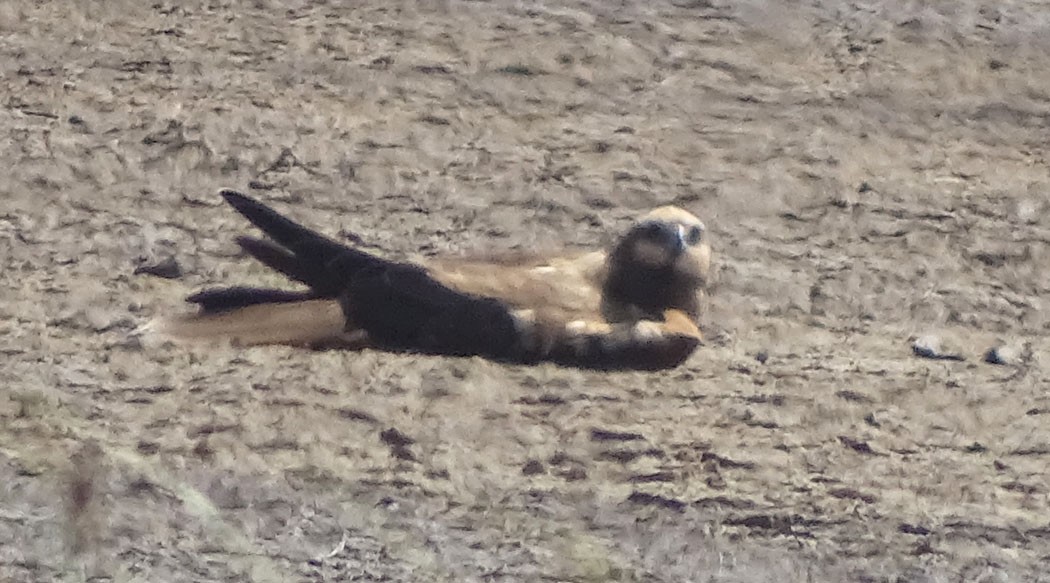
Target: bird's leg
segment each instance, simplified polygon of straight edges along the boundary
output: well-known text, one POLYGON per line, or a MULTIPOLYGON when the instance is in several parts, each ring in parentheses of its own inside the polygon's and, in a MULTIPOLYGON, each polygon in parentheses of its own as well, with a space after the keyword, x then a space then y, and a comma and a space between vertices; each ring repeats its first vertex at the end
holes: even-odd
POLYGON ((686 313, 679 310, 666 310, 663 321, 647 320, 611 324, 603 321, 576 320, 559 324, 539 322, 531 311, 520 311, 514 314, 523 338, 527 353, 535 360, 548 360, 565 365, 601 369, 646 369, 653 370, 673 367, 684 361, 700 343, 702 337, 696 325, 686 313))
POLYGON ((695 321, 685 311, 674 309, 669 309, 664 311, 664 322, 661 323, 661 327, 664 332, 670 334, 694 337, 702 342, 703 336, 695 321))

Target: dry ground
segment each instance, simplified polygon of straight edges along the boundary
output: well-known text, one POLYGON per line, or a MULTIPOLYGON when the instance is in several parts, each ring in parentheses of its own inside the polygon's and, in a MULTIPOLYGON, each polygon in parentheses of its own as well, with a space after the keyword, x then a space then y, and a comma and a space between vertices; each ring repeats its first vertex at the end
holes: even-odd
POLYGON ((15 581, 383 581, 1012 581, 1040 579, 1050 569, 1049 276, 1050 5, 1045 1, 548 1, 166 2, 40 0, 0 4, 0 201, 0 579, 15 581), (231 237, 246 227, 215 195, 221 186, 245 189, 329 233, 355 234, 388 255, 603 243, 641 209, 672 200, 707 218, 720 259, 706 328, 711 341, 683 367, 663 374, 590 374, 555 368, 515 368, 480 361, 285 350, 188 349, 147 343, 132 332, 155 315, 184 309, 181 297, 205 284, 267 280, 261 268, 236 256, 231 237), (967 357, 962 362, 919 359, 909 339, 935 333, 967 357), (184 269, 178 281, 132 274, 137 266, 173 257, 184 269), (1015 347, 1019 356, 1006 367, 983 363, 982 352, 999 343, 1015 347))

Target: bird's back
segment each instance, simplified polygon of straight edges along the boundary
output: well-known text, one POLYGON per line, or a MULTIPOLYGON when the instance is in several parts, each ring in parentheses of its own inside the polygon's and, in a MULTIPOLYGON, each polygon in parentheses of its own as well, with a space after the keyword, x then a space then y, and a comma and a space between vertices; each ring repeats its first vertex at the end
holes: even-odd
POLYGON ((433 277, 447 286, 466 293, 499 298, 515 309, 530 309, 547 317, 563 321, 600 319, 601 284, 605 253, 591 252, 550 256, 513 254, 482 257, 436 258, 426 261, 425 266, 433 277))

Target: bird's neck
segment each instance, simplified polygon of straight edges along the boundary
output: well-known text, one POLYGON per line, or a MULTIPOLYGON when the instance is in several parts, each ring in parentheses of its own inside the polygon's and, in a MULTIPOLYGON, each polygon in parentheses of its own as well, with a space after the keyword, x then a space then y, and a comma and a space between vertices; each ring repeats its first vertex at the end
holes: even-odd
POLYGON ((656 269, 637 265, 629 264, 610 269, 602 289, 602 311, 607 321, 624 321, 641 319, 662 319, 664 310, 671 309, 682 310, 695 319, 699 312, 699 301, 696 286, 691 284, 669 267, 656 269))

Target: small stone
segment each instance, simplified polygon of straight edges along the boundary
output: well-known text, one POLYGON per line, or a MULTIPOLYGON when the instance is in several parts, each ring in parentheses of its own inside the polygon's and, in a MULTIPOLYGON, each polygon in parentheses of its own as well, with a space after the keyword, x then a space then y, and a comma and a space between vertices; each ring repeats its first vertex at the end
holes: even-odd
POLYGON ((755 354, 755 360, 761 364, 765 364, 769 358, 769 354, 766 350, 762 350, 755 354))
POLYGON ((197 442, 192 450, 197 457, 203 460, 209 460, 214 456, 215 450, 211 446, 206 437, 197 441, 197 442))
POLYGON ((559 474, 565 481, 581 481, 587 479, 587 473, 582 467, 574 466, 559 474))
POLYGON ((991 364, 1010 366, 1020 364, 1020 352, 1016 347, 1002 345, 990 348, 984 355, 984 362, 991 364))
POLYGON ((865 454, 876 455, 876 453, 867 441, 853 439, 847 436, 839 436, 839 441, 845 446, 859 453, 865 454))
POLYGON ((403 447, 414 444, 415 440, 402 433, 395 428, 392 427, 381 432, 380 437, 381 441, 385 444, 392 447, 403 447))
POLYGON ((544 465, 538 460, 532 459, 525 463, 522 469, 522 474, 526 476, 531 476, 539 474, 544 472, 544 465))
POLYGON ((919 536, 926 536, 931 534, 931 530, 920 525, 916 525, 905 523, 899 525, 898 529, 901 533, 919 536))
POLYGON ((920 337, 913 342, 912 348, 915 355, 924 358, 939 360, 945 360, 964 361, 965 357, 960 354, 945 350, 942 346, 940 338, 933 335, 926 335, 920 337))
POLYGON ((146 274, 167 279, 176 279, 182 276, 183 273, 180 265, 174 257, 168 257, 156 263, 141 265, 134 270, 134 275, 146 274))
POLYGON ((87 134, 91 133, 90 128, 86 122, 83 118, 77 115, 71 115, 67 120, 69 124, 73 127, 76 132, 83 134, 87 134))
POLYGON ((393 446, 390 453, 394 458, 411 462, 417 462, 418 460, 411 450, 404 446, 393 446))

